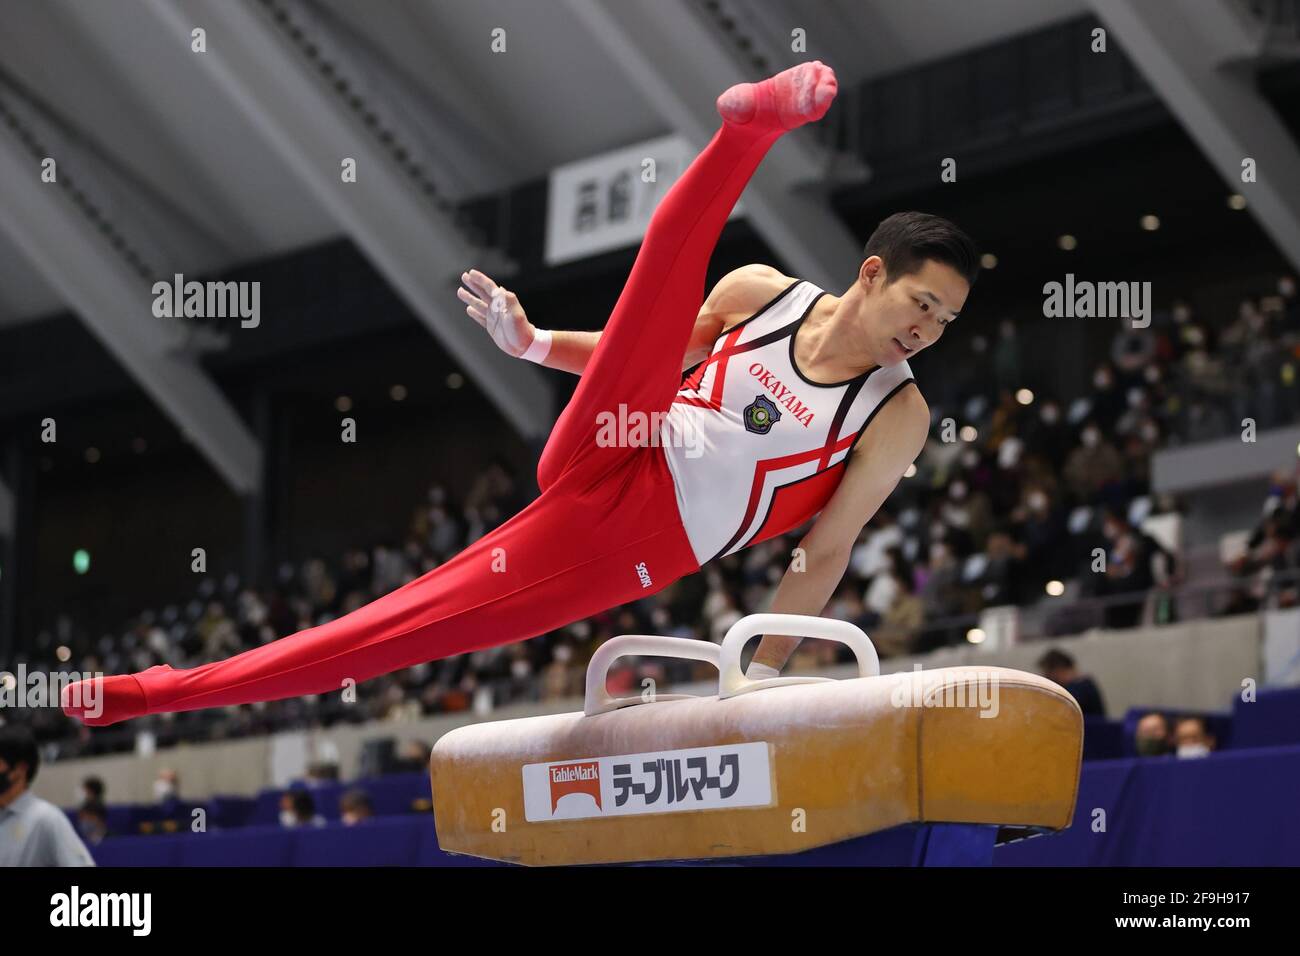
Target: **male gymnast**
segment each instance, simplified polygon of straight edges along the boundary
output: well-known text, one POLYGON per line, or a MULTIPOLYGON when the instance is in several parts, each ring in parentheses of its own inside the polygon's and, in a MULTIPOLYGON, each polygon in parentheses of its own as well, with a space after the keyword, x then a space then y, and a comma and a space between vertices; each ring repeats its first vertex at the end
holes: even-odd
MULTIPOLYGON (((537 475, 541 494, 517 515, 432 571, 346 615, 221 661, 179 671, 162 664, 139 673, 105 678, 93 697, 80 682, 64 689, 63 710, 94 726, 134 717, 324 693, 408 666, 540 635, 611 607, 653 594, 712 560, 816 520, 798 543, 803 554, 783 576, 771 605, 774 613, 820 614, 843 576, 857 536, 919 454, 929 433, 929 410, 911 376, 907 359, 936 342, 962 308, 979 268, 968 236, 944 219, 915 212, 890 216, 871 234, 856 281, 839 297, 762 264, 736 269, 704 296, 708 260, 733 207, 766 152, 785 132, 822 118, 838 91, 833 70, 814 60, 757 83, 736 85, 717 98, 722 127, 658 205, 616 307, 602 332, 550 332, 533 327, 515 297, 477 270, 462 275, 465 307, 505 352, 582 376, 540 456, 537 475), (627 420, 639 414, 663 423, 648 441, 608 441, 610 415, 627 420)), ((750 677, 775 676, 800 639, 766 634, 749 665, 750 677)))

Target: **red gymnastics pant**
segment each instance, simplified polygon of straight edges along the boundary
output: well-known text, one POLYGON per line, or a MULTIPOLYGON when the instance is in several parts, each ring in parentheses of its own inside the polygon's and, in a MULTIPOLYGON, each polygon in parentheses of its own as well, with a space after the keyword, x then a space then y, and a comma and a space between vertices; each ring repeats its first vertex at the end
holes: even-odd
POLYGON ((678 514, 673 482, 661 447, 601 447, 595 440, 600 412, 667 412, 680 385, 683 358, 704 294, 708 261, 729 214, 765 153, 784 131, 779 126, 725 123, 658 205, 626 284, 571 399, 550 436, 537 468, 541 495, 517 515, 445 563, 352 613, 221 661, 180 671, 164 665, 103 682, 103 714, 82 714, 65 699, 65 709, 92 724, 110 723, 147 713, 182 711, 338 691, 350 680, 358 682, 419 663, 534 637, 604 610, 649 595, 699 568, 678 514))

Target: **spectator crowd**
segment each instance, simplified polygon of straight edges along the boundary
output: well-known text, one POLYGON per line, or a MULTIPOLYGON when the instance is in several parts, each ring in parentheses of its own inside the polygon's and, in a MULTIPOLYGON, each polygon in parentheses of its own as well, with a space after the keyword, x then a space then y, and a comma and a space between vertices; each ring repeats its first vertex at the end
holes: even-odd
MULTIPOLYGON (((1217 329, 1180 301, 1152 327, 1118 332, 1109 359, 1095 368, 1088 393, 1071 398, 1032 394, 1021 386, 1024 361, 1014 323, 1004 321, 990 338, 975 337, 983 376, 956 407, 935 407, 931 441, 884 509, 863 529, 843 581, 823 612, 865 628, 883 656, 919 652, 965 639, 984 608, 1055 601, 1043 632, 1070 633, 1091 625, 1132 626, 1151 608, 1150 595, 1177 585, 1181 571, 1175 550, 1146 529, 1150 518, 1178 511, 1178 502, 1150 492, 1150 459, 1159 447, 1209 438, 1249 415, 1264 428, 1296 417, 1300 310, 1294 280, 1283 279, 1275 296, 1247 300, 1226 328, 1217 329)), ((485 712, 508 703, 580 695, 586 663, 597 645, 619 633, 655 633, 718 641, 738 618, 765 609, 799 542, 799 529, 723 559, 639 602, 615 608, 532 640, 431 662, 363 683, 354 704, 337 694, 142 719, 120 734, 88 732, 53 709, 30 717, 39 738, 72 754, 130 748, 137 730, 149 728, 162 743, 252 735, 285 728, 468 711, 485 712)), ((429 488, 402 538, 281 566, 271 587, 250 587, 233 575, 204 578, 190 601, 142 611, 119 632, 88 636, 66 617, 38 636, 32 668, 112 674, 137 671, 162 663, 183 669, 227 657, 348 613, 436 567, 518 511, 527 501, 528 485, 498 462, 480 473, 460 501, 439 484, 429 488)), ((1297 569, 1300 516, 1295 473, 1277 475, 1260 522, 1243 553, 1228 566, 1242 583, 1223 612, 1294 602, 1296 592, 1269 585, 1274 576, 1297 569)), ((647 677, 670 680, 693 676, 693 665, 642 661, 611 673, 611 687, 629 690, 647 677)), ((841 648, 809 640, 788 666, 798 670, 833 663, 841 648)), ((1179 609, 1172 599, 1155 603, 1155 620, 1173 620, 1179 609)))

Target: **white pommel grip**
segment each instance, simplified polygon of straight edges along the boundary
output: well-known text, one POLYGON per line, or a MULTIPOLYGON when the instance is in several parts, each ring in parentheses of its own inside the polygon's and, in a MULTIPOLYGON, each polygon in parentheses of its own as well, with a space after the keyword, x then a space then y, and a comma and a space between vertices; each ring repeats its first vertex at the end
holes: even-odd
POLYGON ((772 679, 780 676, 780 670, 774 667, 757 662, 752 660, 745 674, 749 680, 761 680, 772 679))
POLYGON ((540 364, 548 355, 551 347, 552 335, 550 331, 542 329, 535 329, 533 341, 525 352, 521 354, 520 359, 540 364))

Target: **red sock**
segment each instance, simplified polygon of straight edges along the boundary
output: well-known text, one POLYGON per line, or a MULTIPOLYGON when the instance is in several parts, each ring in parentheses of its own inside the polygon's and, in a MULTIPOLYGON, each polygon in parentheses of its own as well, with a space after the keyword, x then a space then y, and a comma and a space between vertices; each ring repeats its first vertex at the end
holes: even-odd
POLYGON ((776 132, 784 132, 822 118, 836 95, 837 83, 833 70, 818 61, 799 65, 760 82, 739 84, 730 88, 718 98, 717 107, 720 114, 728 124, 776 132))

